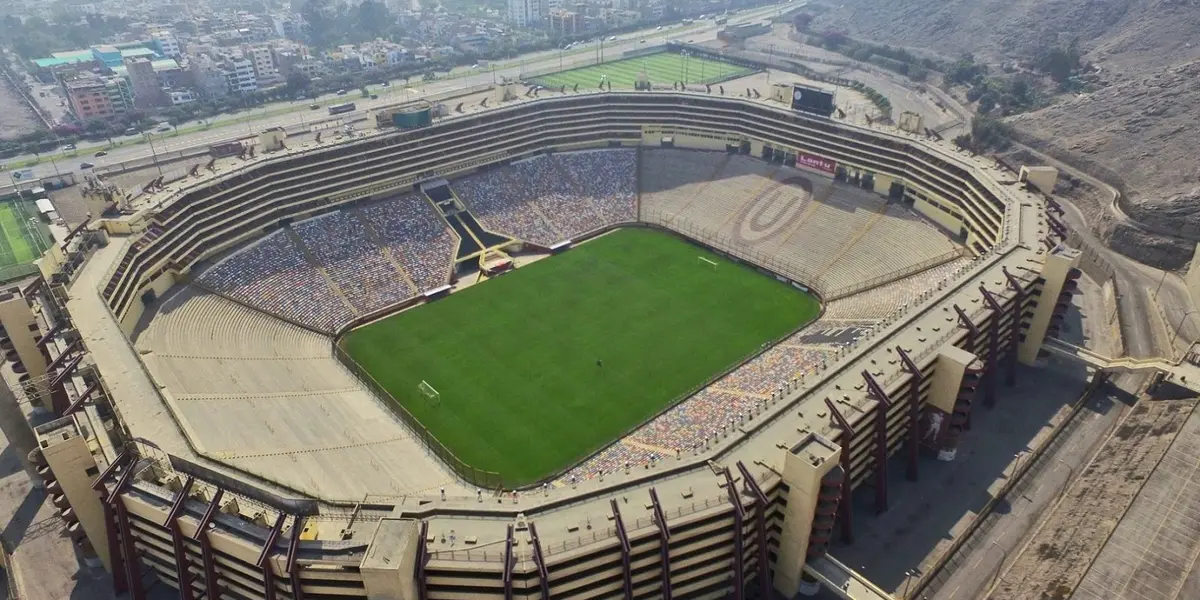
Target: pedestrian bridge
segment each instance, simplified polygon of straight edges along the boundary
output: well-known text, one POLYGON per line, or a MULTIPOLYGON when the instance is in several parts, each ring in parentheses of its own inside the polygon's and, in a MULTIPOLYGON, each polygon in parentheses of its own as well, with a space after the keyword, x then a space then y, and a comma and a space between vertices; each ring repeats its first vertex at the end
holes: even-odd
POLYGON ((1200 394, 1200 367, 1192 361, 1196 355, 1190 350, 1185 355, 1185 360, 1173 361, 1163 358, 1134 358, 1130 357, 1110 358, 1081 347, 1057 339, 1047 338, 1043 348, 1054 355, 1081 361, 1098 370, 1118 373, 1137 372, 1159 372, 1163 374, 1163 380, 1188 389, 1200 394))

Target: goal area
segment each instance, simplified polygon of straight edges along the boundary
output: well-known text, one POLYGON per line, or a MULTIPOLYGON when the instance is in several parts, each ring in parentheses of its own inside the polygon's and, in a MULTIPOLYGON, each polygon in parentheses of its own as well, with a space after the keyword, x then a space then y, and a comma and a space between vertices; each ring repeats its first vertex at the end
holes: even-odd
POLYGON ((423 379, 418 386, 419 392, 432 404, 438 404, 440 401, 440 394, 436 389, 425 381, 423 379))

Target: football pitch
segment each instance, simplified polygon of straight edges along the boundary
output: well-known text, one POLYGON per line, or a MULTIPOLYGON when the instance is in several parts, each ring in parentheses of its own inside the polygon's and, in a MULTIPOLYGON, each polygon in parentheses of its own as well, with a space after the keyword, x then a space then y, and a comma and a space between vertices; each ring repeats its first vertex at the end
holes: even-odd
POLYGON ((47 228, 38 216, 35 203, 23 200, 0 201, 0 271, 10 266, 25 264, 39 257, 50 246, 47 228))
POLYGON ((656 85, 670 85, 674 82, 683 81, 690 84, 714 83, 751 74, 753 70, 724 62, 698 57, 665 52, 646 56, 625 59, 562 71, 542 76, 534 80, 538 84, 552 88, 563 86, 570 88, 578 84, 580 89, 595 89, 606 76, 613 88, 632 89, 639 73, 646 72, 650 83, 656 85))
POLYGON ((462 461, 476 468, 498 472, 507 488, 529 484, 558 472, 599 449, 684 394, 769 342, 816 318, 820 307, 814 297, 660 231, 625 228, 432 303, 354 330, 344 338, 345 350, 462 461), (418 391, 423 380, 437 390, 440 399, 432 401, 418 391))

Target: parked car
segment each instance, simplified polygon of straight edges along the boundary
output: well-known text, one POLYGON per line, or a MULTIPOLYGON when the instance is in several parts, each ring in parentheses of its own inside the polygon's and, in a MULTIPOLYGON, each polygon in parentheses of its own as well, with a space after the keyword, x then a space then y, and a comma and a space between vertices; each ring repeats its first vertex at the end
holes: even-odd
POLYGON ((371 94, 369 99, 376 100, 380 97, 376 94, 371 94))
POLYGON ((108 155, 107 151, 102 150, 97 152, 93 155, 96 157, 103 157, 108 155))
POLYGON ((167 132, 171 130, 171 126, 168 124, 161 124, 156 130, 156 131, 161 132, 167 132))
POLYGON ((131 127, 129 128, 128 128, 124 131, 124 135, 129 136, 131 136, 138 135, 139 131, 135 128, 131 127))
POLYGON ((73 151, 77 148, 75 144, 68 144, 64 146, 63 145, 63 150, 66 151, 73 151))
POLYGON ((616 36, 610 36, 609 39, 609 41, 616 41, 616 36))
POLYGON ((321 105, 317 103, 314 103, 309 105, 310 110, 319 110, 321 107, 321 105))
POLYGON ((92 163, 84 162, 80 164, 80 168, 81 170, 85 170, 93 168, 94 166, 92 163))
POLYGON ((336 92, 337 97, 338 96, 342 96, 346 95, 347 91, 345 89, 341 89, 336 92))

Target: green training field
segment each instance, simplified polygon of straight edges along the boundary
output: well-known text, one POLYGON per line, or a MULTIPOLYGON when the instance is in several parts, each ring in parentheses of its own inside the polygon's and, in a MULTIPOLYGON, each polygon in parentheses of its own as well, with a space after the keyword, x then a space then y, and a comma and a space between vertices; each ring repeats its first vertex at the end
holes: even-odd
POLYGON ((606 76, 614 88, 632 89, 640 72, 645 71, 651 84, 670 85, 674 82, 683 81, 690 84, 714 83, 751 74, 753 70, 723 62, 694 56, 685 57, 679 54, 663 52, 642 57, 630 58, 562 71, 537 78, 535 82, 547 87, 556 88, 564 85, 570 88, 578 84, 581 90, 597 88, 602 78, 606 76))
POLYGON ((39 257, 49 245, 47 228, 38 216, 36 205, 33 201, 21 200, 0 201, 0 270, 15 265, 25 264, 39 257))
POLYGON ((433 303, 354 330, 345 338, 346 350, 456 456, 475 468, 499 472, 507 487, 533 483, 571 465, 667 406, 671 401, 776 338, 815 318, 820 309, 816 298, 662 232, 642 229, 620 230, 433 303), (434 403, 417 391, 422 379, 437 389, 441 399, 434 403), (698 259, 702 256, 717 263, 716 268, 698 259))

